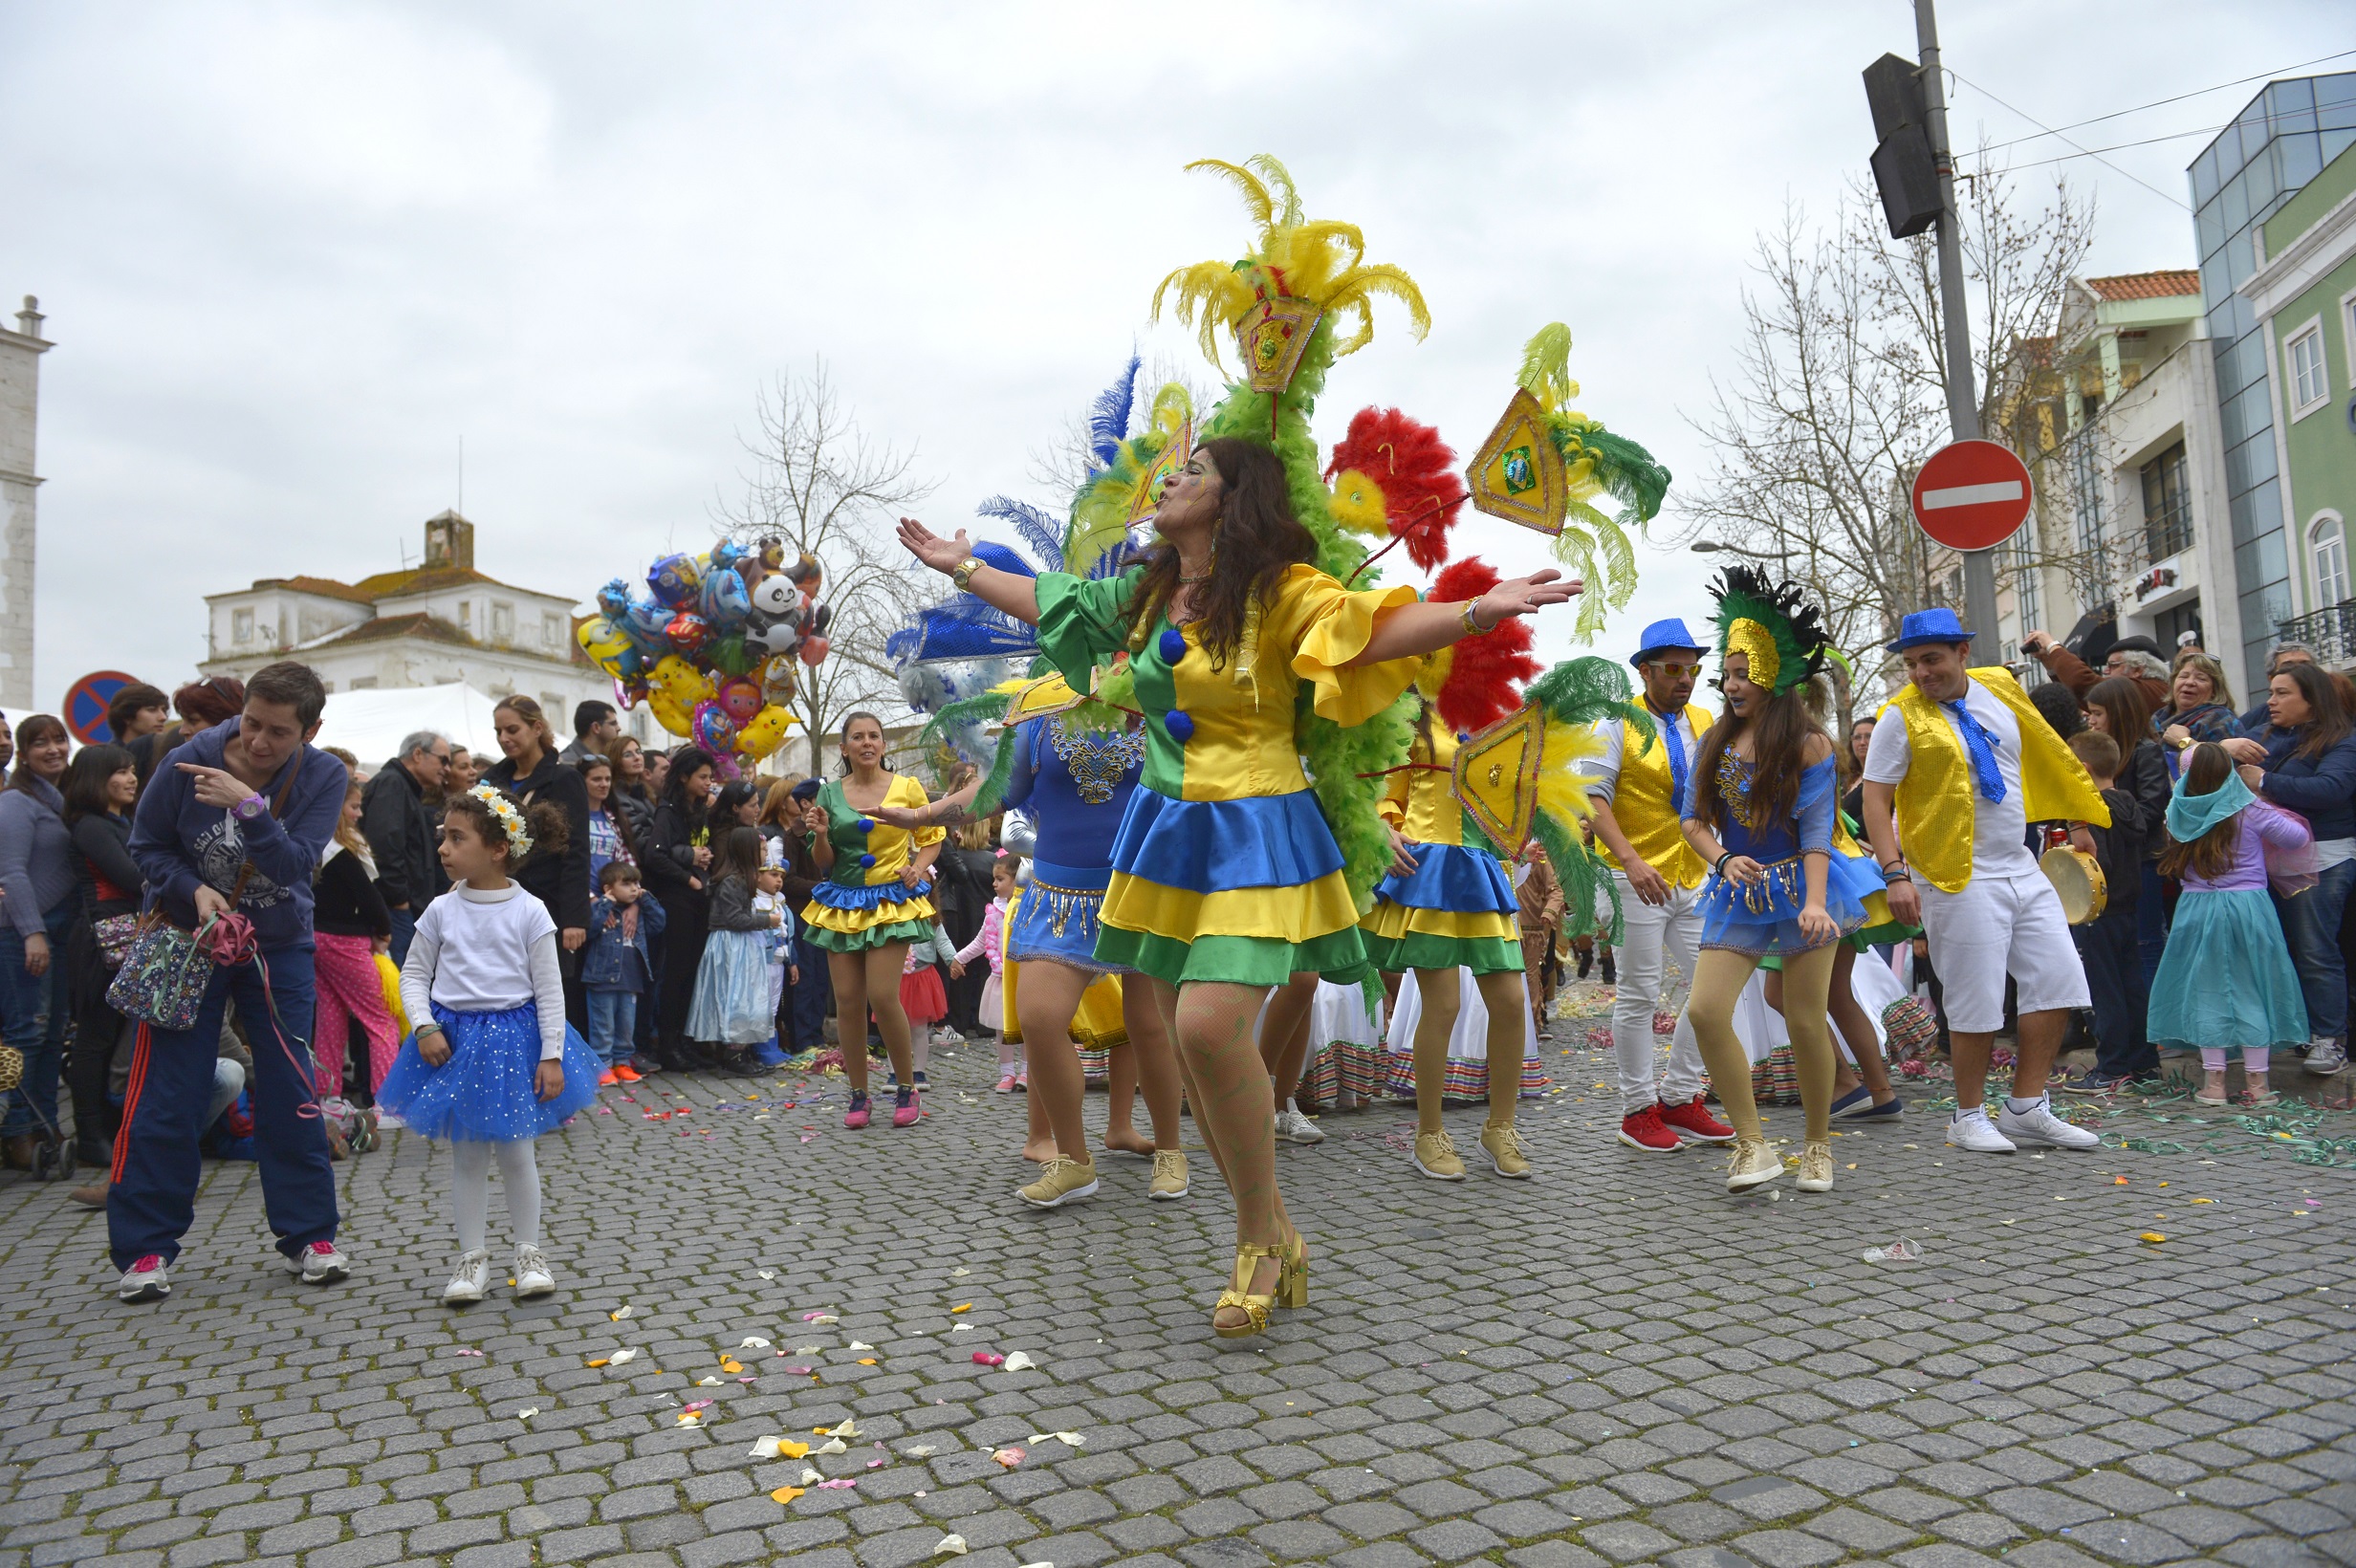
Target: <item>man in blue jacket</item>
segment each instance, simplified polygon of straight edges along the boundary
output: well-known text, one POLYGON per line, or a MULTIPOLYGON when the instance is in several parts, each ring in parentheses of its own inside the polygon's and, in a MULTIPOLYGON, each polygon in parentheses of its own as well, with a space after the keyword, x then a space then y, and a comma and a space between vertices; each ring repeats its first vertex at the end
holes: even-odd
POLYGON ((314 1016, 313 875, 342 810, 349 776, 343 763, 310 746, 323 714, 325 691, 311 668, 289 661, 264 667, 248 682, 243 714, 190 737, 164 758, 138 805, 128 848, 144 874, 152 907, 181 929, 195 929, 232 908, 252 925, 253 956, 232 966, 207 964, 204 998, 191 1027, 183 1033, 140 1025, 107 1203, 110 1245, 122 1301, 151 1301, 169 1294, 168 1272, 190 1223, 200 1168, 198 1118, 208 1100, 224 1011, 234 1001, 253 1054, 255 1132, 267 1216, 291 1270, 307 1282, 324 1284, 347 1278, 350 1265, 334 1244, 338 1220, 329 1150, 315 1098, 310 1036, 314 1016))

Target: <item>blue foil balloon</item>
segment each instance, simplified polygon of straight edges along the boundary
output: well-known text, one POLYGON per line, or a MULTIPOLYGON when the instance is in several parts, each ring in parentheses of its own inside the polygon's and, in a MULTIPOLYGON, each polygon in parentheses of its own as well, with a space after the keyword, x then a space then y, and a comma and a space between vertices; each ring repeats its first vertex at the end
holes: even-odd
POLYGON ((1183 710, 1172 710, 1164 717, 1164 728, 1173 740, 1183 746, 1190 740, 1195 729, 1195 723, 1190 715, 1183 710))
POLYGON ((1168 628, 1162 633, 1158 644, 1158 651, 1165 664, 1173 666, 1181 663, 1187 653, 1187 642, 1182 632, 1174 628, 1168 628))
POLYGON ((696 608, 701 571, 691 556, 674 552, 659 557, 649 569, 646 579, 649 589, 657 599, 675 611, 696 608))
POLYGON ((736 571, 715 567, 702 578, 700 593, 700 612, 718 632, 732 629, 743 622, 752 610, 751 597, 742 577, 736 571))

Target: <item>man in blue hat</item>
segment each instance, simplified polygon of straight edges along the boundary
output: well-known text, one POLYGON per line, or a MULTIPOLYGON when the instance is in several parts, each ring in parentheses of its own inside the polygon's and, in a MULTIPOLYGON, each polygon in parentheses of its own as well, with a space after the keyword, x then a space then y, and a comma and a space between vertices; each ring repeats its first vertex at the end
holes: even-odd
POLYGON ((1705 648, 1678 618, 1647 625, 1632 658, 1659 733, 1652 742, 1626 746, 1624 722, 1614 717, 1594 730, 1603 751, 1581 765, 1595 810, 1593 826, 1620 891, 1625 926, 1612 1027, 1624 1117, 1620 1137, 1626 1145, 1649 1152, 1673 1152, 1689 1143, 1729 1143, 1734 1131, 1709 1113, 1703 1102, 1703 1067, 1691 1026, 1681 1017, 1673 1036, 1666 1077, 1656 1086, 1654 1017, 1662 987, 1665 955, 1672 955, 1689 979, 1694 971, 1701 935, 1700 890, 1709 869, 1683 838, 1677 806, 1701 732, 1713 715, 1690 702, 1705 648))
POLYGON ((2045 1085, 2071 1010, 2090 1003, 2088 986, 2059 897, 2026 846, 2028 820, 2109 823, 2108 812, 2082 765, 2002 666, 1969 668, 1966 658, 1973 634, 1945 607, 1908 614, 1888 650, 1903 659, 1911 682, 1883 708, 1863 772, 1865 826, 1895 918, 1923 927, 1944 989, 1958 1104, 1946 1142, 1973 1152, 2011 1153, 2021 1144, 2081 1149, 2095 1147, 2100 1138, 2053 1115, 2045 1085), (1996 1032, 2002 1022, 2007 973, 2017 983, 2018 1035, 2013 1093, 1992 1120, 1983 1101, 1996 1032))

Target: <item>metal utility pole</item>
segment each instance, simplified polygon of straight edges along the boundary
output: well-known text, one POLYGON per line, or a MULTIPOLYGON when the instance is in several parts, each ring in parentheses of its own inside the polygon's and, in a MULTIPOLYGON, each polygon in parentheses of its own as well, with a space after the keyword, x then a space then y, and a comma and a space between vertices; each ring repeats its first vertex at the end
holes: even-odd
MULTIPOLYGON (((1936 225, 1940 301, 1945 339, 1945 381, 1953 440, 1974 440, 1980 437, 1969 317, 1933 0, 1915 0, 1921 83, 1924 95, 1925 123, 1936 173, 1940 210, 1936 225)), ((1996 646, 1996 589, 1991 550, 1962 551, 1967 622, 1979 637, 1978 655, 1984 661, 1993 660, 1996 646)))

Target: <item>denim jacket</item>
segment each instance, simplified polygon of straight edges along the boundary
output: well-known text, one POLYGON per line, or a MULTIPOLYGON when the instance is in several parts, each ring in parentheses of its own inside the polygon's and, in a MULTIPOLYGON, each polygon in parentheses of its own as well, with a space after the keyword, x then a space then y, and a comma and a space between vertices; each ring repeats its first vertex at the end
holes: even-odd
POLYGON ((622 909, 609 898, 600 895, 591 903, 589 940, 582 960, 581 984, 588 990, 640 992, 647 989, 653 972, 649 942, 663 933, 666 919, 663 906, 651 892, 643 892, 635 906, 639 912, 636 940, 624 940, 621 925, 622 909))

